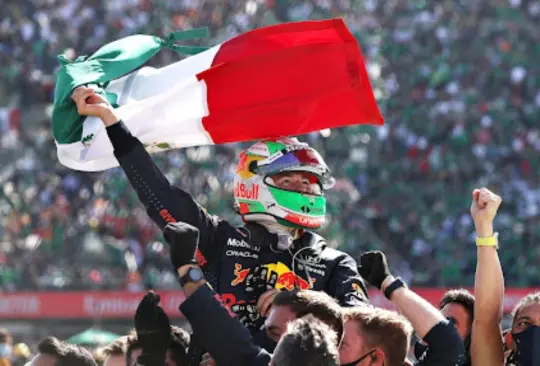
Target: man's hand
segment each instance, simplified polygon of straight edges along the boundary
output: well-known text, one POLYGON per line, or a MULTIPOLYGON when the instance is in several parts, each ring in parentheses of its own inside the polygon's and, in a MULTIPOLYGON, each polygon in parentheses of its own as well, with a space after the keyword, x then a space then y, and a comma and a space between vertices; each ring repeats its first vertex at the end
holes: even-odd
POLYGON ((202 358, 202 360, 199 366, 217 366, 217 365, 215 361, 209 353, 205 353, 202 358))
POLYGON ((196 257, 196 253, 199 241, 199 230, 193 226, 183 222, 179 222, 175 223, 168 223, 164 230, 164 236, 170 247, 170 255, 171 261, 175 269, 177 270, 181 267, 188 264, 197 264, 196 257))
POLYGON ((476 229, 478 237, 489 237, 494 234, 493 227, 493 221, 497 213, 497 211, 502 201, 501 197, 495 194, 486 188, 479 189, 475 189, 472 194, 473 198, 471 206, 471 213, 476 229))
POLYGON ((385 254, 380 251, 369 251, 361 255, 360 262, 360 266, 358 269, 363 278, 376 288, 381 289, 383 283, 386 278, 391 275, 386 258, 385 254))
POLYGON ((276 289, 272 289, 267 291, 260 296, 257 303, 257 307, 259 314, 263 317, 267 317, 269 312, 272 305, 273 300, 277 293, 280 291, 276 289))
POLYGON ((76 104, 79 115, 84 116, 92 116, 100 118, 106 126, 109 126, 116 123, 120 119, 114 114, 114 109, 103 96, 96 93, 94 89, 82 86, 77 88, 76 88, 72 94, 72 98, 76 104))
POLYGON ((137 308, 134 320, 136 332, 144 353, 149 353, 161 357, 165 357, 166 352, 169 347, 171 340, 170 322, 168 317, 159 305, 160 296, 152 292, 148 292, 144 297, 137 308))

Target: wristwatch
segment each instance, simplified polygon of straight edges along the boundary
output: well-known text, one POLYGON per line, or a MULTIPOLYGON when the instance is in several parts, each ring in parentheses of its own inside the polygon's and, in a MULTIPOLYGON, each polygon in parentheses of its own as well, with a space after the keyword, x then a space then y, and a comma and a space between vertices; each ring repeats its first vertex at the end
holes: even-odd
POLYGON ((202 271, 199 267, 191 267, 185 275, 180 278, 180 284, 182 287, 191 282, 195 283, 199 282, 204 279, 204 275, 202 271))
POLYGON ((387 299, 390 300, 391 298, 392 293, 396 290, 400 288, 407 288, 407 286, 403 280, 399 277, 398 277, 384 290, 384 294, 387 299))

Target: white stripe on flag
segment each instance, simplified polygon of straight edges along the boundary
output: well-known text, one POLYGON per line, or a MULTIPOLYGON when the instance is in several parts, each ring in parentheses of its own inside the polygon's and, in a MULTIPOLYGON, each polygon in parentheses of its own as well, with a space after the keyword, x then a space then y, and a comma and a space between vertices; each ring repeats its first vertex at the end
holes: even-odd
MULTIPOLYGON (((198 81, 195 75, 211 67, 214 58, 220 47, 216 46, 202 53, 160 69, 142 68, 135 75, 131 74, 114 81, 108 86, 107 91, 117 94, 118 100, 125 103, 116 109, 117 114, 125 123, 131 132, 145 144, 151 145, 148 150, 152 152, 192 146, 213 144, 212 139, 202 125, 202 118, 208 115, 207 92, 205 81, 198 81)), ((85 147, 81 142, 70 144, 57 144, 59 162, 72 169, 88 171, 99 171, 119 166, 113 154, 113 148, 108 138, 105 128, 99 119, 90 117, 85 120, 83 127, 83 137, 93 135, 90 145, 85 147)))

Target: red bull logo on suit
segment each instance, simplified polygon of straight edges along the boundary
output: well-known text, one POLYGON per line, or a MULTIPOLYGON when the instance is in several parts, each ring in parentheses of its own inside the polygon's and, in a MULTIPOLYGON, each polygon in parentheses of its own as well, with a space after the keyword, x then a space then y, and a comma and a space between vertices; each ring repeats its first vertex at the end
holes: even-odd
POLYGON ((267 281, 270 282, 272 278, 272 276, 276 276, 275 288, 279 290, 284 289, 290 291, 294 290, 296 288, 303 289, 303 290, 312 288, 315 279, 312 279, 310 283, 301 277, 295 274, 288 266, 281 262, 273 264, 269 264, 262 266, 268 269, 267 277, 267 281))
MULTIPOLYGON (((311 289, 316 279, 311 279, 311 283, 294 273, 288 266, 281 262, 269 264, 261 266, 267 269, 266 280, 269 283, 274 283, 274 287, 279 290, 286 290, 291 291, 297 288, 305 290, 306 289, 311 289)), ((250 268, 244 269, 242 265, 237 263, 235 264, 234 277, 231 283, 233 287, 245 282, 250 272, 250 268)))

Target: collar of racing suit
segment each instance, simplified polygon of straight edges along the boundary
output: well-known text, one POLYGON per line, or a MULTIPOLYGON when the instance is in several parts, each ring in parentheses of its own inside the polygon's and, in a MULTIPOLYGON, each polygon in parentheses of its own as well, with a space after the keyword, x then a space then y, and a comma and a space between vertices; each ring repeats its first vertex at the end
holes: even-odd
POLYGON ((290 249, 295 252, 308 247, 311 249, 309 255, 320 255, 327 244, 325 240, 319 235, 312 232, 303 230, 295 233, 296 237, 293 237, 292 233, 283 231, 279 232, 279 229, 275 227, 270 227, 265 223, 248 222, 244 228, 246 229, 251 244, 258 246, 269 246, 274 250, 285 251, 290 249))
POLYGON ((259 224, 264 227, 268 232, 277 236, 277 248, 282 251, 287 250, 291 248, 295 240, 299 238, 302 234, 301 230, 285 227, 279 224, 271 222, 264 222, 264 221, 259 224))
POLYGON ((311 281, 311 276, 308 270, 307 263, 320 260, 322 256, 322 253, 326 246, 326 241, 319 235, 309 231, 302 231, 301 235, 295 240, 288 241, 288 247, 284 249, 280 249, 279 242, 280 238, 279 234, 270 232, 268 228, 259 223, 249 222, 243 227, 239 229, 245 232, 249 239, 251 245, 259 247, 268 247, 274 252, 278 251, 282 253, 288 253, 292 258, 291 268, 294 274, 298 270, 304 270, 304 277, 311 281))

